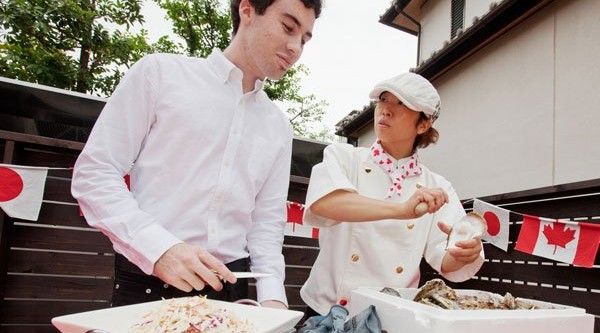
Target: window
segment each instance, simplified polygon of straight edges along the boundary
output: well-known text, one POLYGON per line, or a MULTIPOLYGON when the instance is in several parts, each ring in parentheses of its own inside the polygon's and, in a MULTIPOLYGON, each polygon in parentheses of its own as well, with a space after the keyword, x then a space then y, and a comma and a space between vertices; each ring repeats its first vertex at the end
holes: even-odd
POLYGON ((455 37, 459 29, 463 29, 464 25, 464 14, 465 0, 451 0, 451 38, 455 37))

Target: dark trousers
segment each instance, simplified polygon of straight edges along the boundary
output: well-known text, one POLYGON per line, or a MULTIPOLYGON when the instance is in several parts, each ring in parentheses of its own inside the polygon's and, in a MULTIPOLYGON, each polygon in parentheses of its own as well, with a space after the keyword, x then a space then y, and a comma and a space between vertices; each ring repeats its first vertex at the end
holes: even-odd
MULTIPOLYGON (((199 295, 205 295, 210 299, 220 300, 232 302, 241 299, 248 298, 248 279, 238 279, 236 284, 224 283, 223 288, 220 292, 215 291, 208 284, 203 290, 199 291, 194 290, 188 293, 167 284, 158 278, 154 276, 147 275, 123 256, 119 254, 115 254, 115 279, 111 306, 120 306, 172 298, 199 295)), ((244 272, 249 271, 249 258, 244 258, 225 264, 231 271, 244 272)))

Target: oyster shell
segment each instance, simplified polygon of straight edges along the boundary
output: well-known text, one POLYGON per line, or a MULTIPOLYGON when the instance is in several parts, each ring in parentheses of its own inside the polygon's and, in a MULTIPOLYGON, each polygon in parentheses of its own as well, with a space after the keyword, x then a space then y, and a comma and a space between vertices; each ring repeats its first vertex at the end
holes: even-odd
POLYGON ((487 225, 484 219, 479 214, 472 212, 467 214, 453 225, 450 233, 447 240, 447 247, 445 248, 455 247, 457 242, 471 239, 477 237, 481 237, 485 233, 487 229, 487 225))
POLYGON ((444 281, 440 279, 432 279, 420 288, 413 300, 423 304, 444 309, 460 309, 464 310, 481 309, 536 309, 535 305, 520 299, 515 299, 509 292, 500 300, 494 298, 494 297, 483 294, 478 296, 472 295, 458 295, 455 290, 446 285, 444 281))

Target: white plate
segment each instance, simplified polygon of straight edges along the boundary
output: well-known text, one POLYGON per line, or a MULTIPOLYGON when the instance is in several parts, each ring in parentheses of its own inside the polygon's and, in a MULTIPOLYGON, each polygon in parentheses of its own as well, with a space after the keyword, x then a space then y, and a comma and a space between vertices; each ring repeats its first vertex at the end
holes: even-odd
MULTIPOLYGON (((63 333, 83 333, 91 329, 100 329, 112 333, 127 333, 130 327, 140 322, 143 315, 159 307, 163 301, 151 302, 92 311, 56 317, 52 319, 52 324, 63 333)), ((292 330, 302 317, 304 313, 298 311, 268 308, 245 305, 219 301, 209 300, 215 307, 227 309, 233 313, 241 319, 245 319, 252 323, 256 329, 258 333, 275 333, 286 332, 292 330)))

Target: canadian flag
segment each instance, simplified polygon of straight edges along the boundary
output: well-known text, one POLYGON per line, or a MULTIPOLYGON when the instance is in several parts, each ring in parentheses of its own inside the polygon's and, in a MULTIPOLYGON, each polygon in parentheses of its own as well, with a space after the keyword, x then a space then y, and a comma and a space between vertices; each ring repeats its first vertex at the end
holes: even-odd
POLYGON ((0 207, 10 217, 33 221, 37 221, 41 207, 48 168, 40 167, 31 167, 12 165, 0 164, 0 207))
POLYGON ((499 248, 507 252, 509 241, 509 221, 510 211, 474 198, 473 211, 479 214, 485 219, 487 226, 487 230, 481 238, 499 248))
POLYGON ((310 238, 318 239, 319 233, 319 229, 312 227, 303 225, 303 221, 304 205, 294 202, 287 202, 287 222, 285 228, 284 234, 288 236, 310 238))
POLYGON ((554 220, 541 219, 538 217, 525 215, 516 244, 515 249, 523 252, 575 265, 575 266, 592 267, 594 262, 600 241, 600 225, 576 222, 564 223, 554 220))

